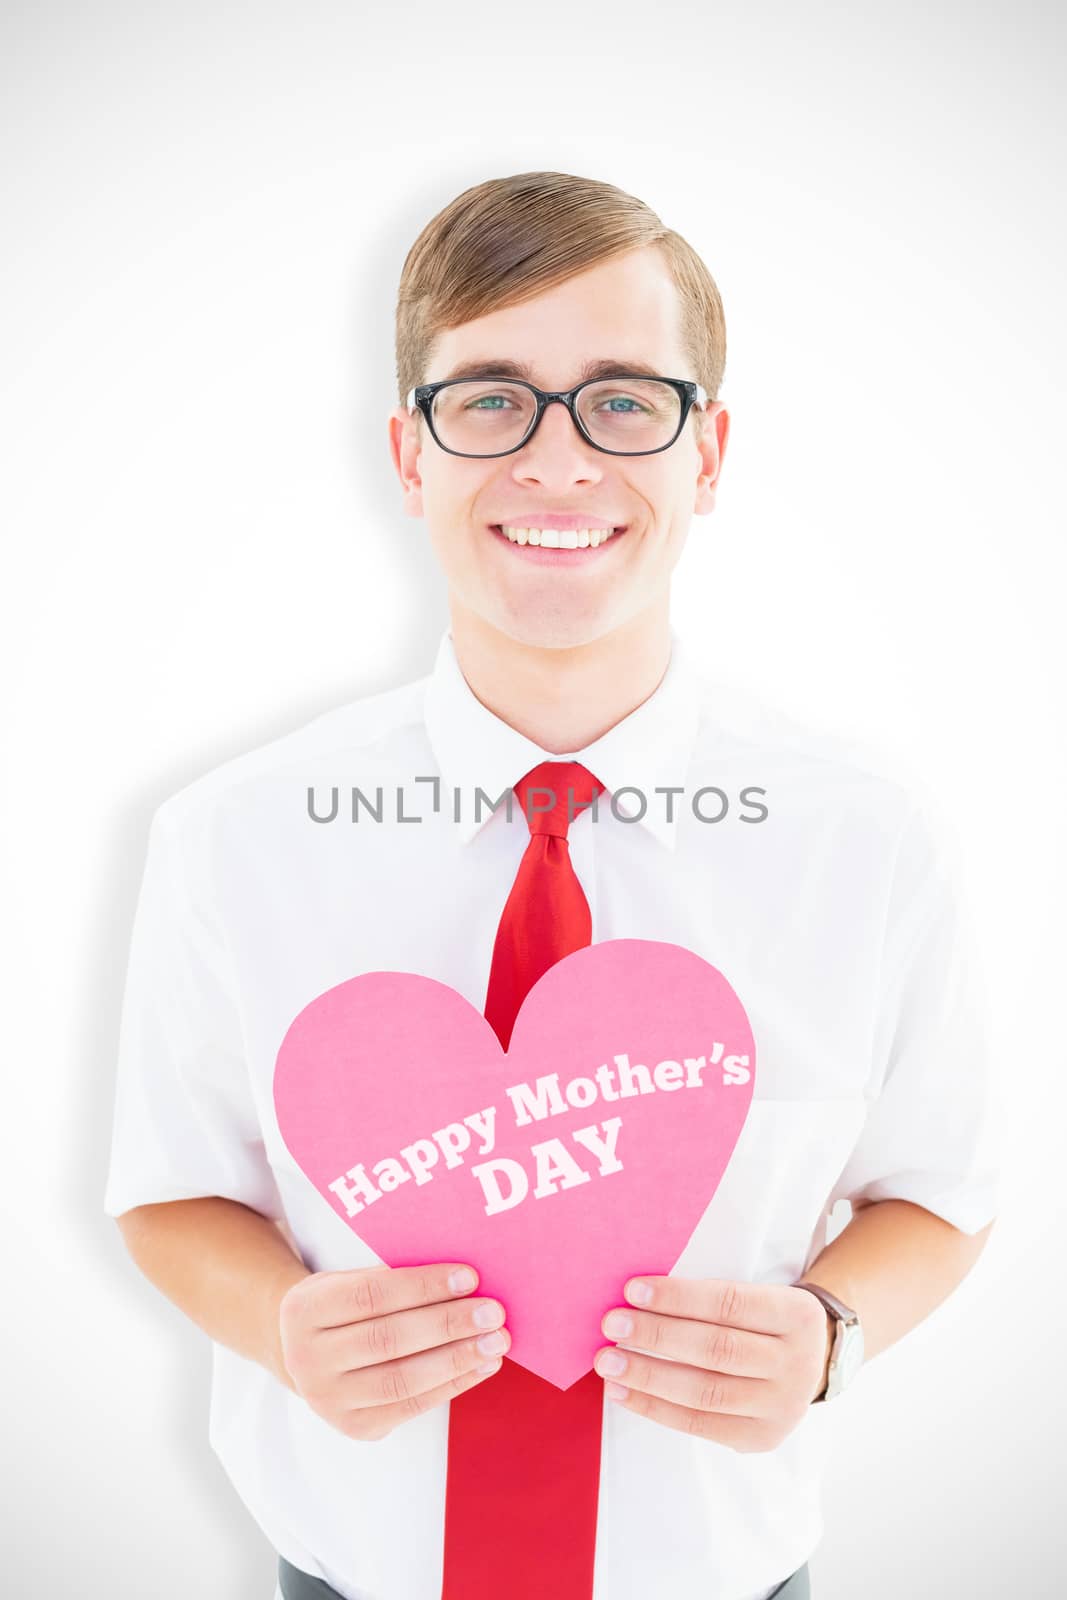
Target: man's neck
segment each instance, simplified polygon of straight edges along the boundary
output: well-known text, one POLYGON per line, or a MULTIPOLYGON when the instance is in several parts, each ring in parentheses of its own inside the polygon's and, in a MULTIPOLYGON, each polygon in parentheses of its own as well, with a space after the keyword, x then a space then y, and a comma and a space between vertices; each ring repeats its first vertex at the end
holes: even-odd
POLYGON ((458 664, 472 692, 493 714, 553 755, 583 750, 653 695, 666 672, 672 648, 667 604, 652 609, 589 644, 553 649, 520 643, 491 625, 450 597, 452 639, 458 664))

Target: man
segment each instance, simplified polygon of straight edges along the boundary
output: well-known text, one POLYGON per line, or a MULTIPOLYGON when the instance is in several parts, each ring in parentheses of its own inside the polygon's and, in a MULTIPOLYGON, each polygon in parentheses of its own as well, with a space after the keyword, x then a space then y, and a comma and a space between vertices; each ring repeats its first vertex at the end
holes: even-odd
POLYGON ((460 194, 423 232, 405 262, 397 315, 398 389, 388 436, 407 514, 423 520, 448 584, 449 621, 429 677, 339 709, 193 783, 156 812, 131 952, 107 1204, 141 1269, 212 1336, 216 1358, 211 1441, 280 1558, 280 1596, 404 1600, 560 1597, 564 1600, 802 1600, 819 1527, 818 1470, 828 1407, 857 1367, 908 1331, 948 1295, 978 1257, 995 1214, 985 1064, 954 891, 927 820, 904 788, 858 753, 778 721, 702 681, 669 619, 670 582, 694 516, 712 512, 730 427, 718 394, 726 348, 719 293, 700 258, 632 195, 568 174, 530 172, 460 194), (509 1360, 508 1306, 484 1292, 459 1240, 454 1260, 385 1267, 294 1161, 276 1117, 276 1071, 295 1020, 360 973, 418 973, 449 985, 490 1020, 504 1049, 524 994, 568 950, 633 937, 679 944, 721 969, 746 1008, 757 1047, 753 1098, 736 1150, 687 1247, 668 1274, 632 1260, 591 1373, 563 1392, 509 1360), (850 1199, 853 1219, 827 1244, 829 1212, 850 1199), (476 805, 478 793, 520 797, 515 812, 476 805), (531 779, 573 785, 531 805, 531 779))

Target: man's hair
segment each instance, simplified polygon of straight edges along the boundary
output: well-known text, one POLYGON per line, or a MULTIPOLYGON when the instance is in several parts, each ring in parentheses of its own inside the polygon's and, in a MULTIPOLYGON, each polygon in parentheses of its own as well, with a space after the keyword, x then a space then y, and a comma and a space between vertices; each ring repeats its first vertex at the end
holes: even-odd
POLYGON ((400 277, 396 317, 397 390, 402 404, 411 388, 423 381, 431 346, 439 332, 528 299, 617 254, 655 244, 664 257, 681 298, 683 346, 710 401, 717 398, 726 358, 725 318, 718 289, 704 261, 682 237, 666 227, 645 202, 608 183, 559 172, 535 171, 488 180, 459 194, 424 227, 408 253, 400 277))

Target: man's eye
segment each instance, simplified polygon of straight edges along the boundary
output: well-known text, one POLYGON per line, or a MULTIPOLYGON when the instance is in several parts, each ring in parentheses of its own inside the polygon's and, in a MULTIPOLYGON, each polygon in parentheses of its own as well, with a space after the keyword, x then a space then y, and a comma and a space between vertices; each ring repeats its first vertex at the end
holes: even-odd
MULTIPOLYGON (((639 413, 647 410, 630 396, 622 395, 613 395, 605 398, 598 402, 596 409, 613 408, 621 405, 625 407, 634 407, 639 413)), ((615 414, 632 414, 628 411, 622 411, 615 414)))
POLYGON ((500 409, 505 404, 510 402, 510 396, 498 394, 490 394, 481 396, 468 403, 468 409, 500 409))

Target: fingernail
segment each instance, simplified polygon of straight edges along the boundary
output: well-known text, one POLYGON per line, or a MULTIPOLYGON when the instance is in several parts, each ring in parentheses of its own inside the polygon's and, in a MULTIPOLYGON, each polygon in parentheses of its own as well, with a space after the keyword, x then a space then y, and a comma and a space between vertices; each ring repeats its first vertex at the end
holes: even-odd
POLYGON ((603 1326, 604 1332, 608 1337, 617 1338, 629 1337, 634 1332, 634 1319, 625 1312, 613 1311, 605 1319, 603 1326))
POLYGON ((461 1293, 472 1289, 477 1282, 476 1275, 468 1268, 461 1268, 450 1274, 448 1280, 449 1289, 454 1293, 461 1293))
POLYGON ((477 1340, 477 1349, 485 1355, 494 1355, 502 1353, 507 1347, 507 1338, 501 1330, 483 1336, 477 1340))
POLYGON ((620 1401, 628 1397, 629 1390, 625 1387, 614 1382, 609 1381, 604 1386, 605 1395, 611 1400, 620 1401))
POLYGON ((652 1298, 652 1289, 648 1284, 641 1281, 636 1281, 625 1290, 627 1299, 639 1305, 648 1305, 652 1298))
POLYGON ((627 1362, 625 1357, 617 1351, 612 1350, 601 1353, 596 1359, 596 1368, 599 1373, 617 1376, 626 1370, 627 1362))
POLYGON ((490 1303, 478 1307, 473 1316, 473 1320, 477 1326, 484 1328, 492 1328, 500 1325, 502 1319, 500 1308, 495 1304, 490 1303))

